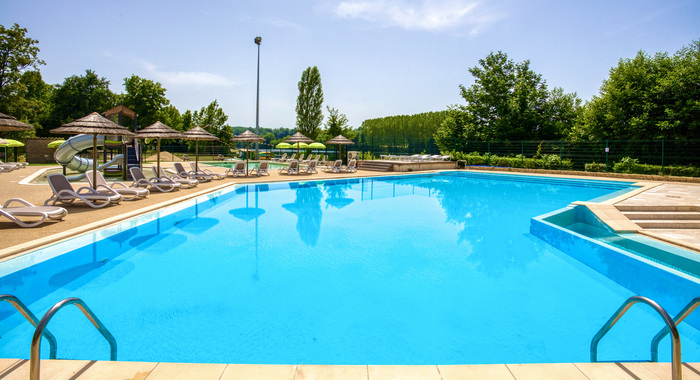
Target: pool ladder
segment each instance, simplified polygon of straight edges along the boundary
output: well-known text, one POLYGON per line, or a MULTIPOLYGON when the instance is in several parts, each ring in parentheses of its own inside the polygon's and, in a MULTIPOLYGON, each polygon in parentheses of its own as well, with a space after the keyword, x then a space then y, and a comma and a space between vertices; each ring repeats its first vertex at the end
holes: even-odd
POLYGON ((654 309, 662 318, 666 324, 654 337, 651 344, 651 362, 658 362, 658 349, 660 342, 667 334, 671 333, 672 347, 672 379, 682 380, 682 376, 681 345, 680 336, 676 327, 700 305, 700 297, 696 297, 681 310, 676 317, 672 319, 668 313, 659 305, 654 301, 646 297, 638 296, 633 296, 626 300, 622 305, 595 335, 592 340, 590 348, 591 362, 597 362, 597 347, 599 342, 603 337, 624 314, 636 303, 643 303, 648 305, 654 309))
POLYGON ((55 304, 44 316, 40 321, 36 317, 18 298, 12 295, 0 295, 0 301, 6 301, 13 305, 36 329, 31 341, 30 352, 30 379, 37 380, 40 378, 40 354, 41 338, 44 337, 49 341, 50 347, 50 359, 56 359, 57 343, 55 337, 46 327, 53 316, 62 308, 68 305, 75 304, 89 320, 98 330, 108 342, 110 346, 110 360, 114 362, 117 358, 117 347, 116 340, 103 324, 84 302, 78 298, 67 298, 55 304))

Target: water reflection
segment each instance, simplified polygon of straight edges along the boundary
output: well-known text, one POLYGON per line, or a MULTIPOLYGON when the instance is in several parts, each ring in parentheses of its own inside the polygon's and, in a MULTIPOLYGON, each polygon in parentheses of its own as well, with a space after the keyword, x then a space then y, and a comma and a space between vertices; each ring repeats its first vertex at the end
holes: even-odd
POLYGON ((282 207, 288 211, 294 213, 297 217, 297 221, 296 228, 303 243, 310 247, 316 246, 320 235, 322 216, 321 201, 323 198, 323 192, 313 181, 312 183, 289 183, 290 188, 295 191, 296 200, 292 203, 283 204, 282 207))
POLYGON ((324 183, 324 190, 326 194, 326 208, 332 206, 336 208, 341 209, 353 203, 354 199, 347 197, 347 192, 352 186, 352 184, 346 182, 344 183, 339 183, 335 184, 330 182, 326 182, 328 183, 324 183))
POLYGON ((235 190, 237 194, 245 193, 246 199, 246 207, 234 209, 229 211, 231 215, 246 222, 255 221, 255 271, 252 276, 253 280, 259 281, 258 266, 259 231, 259 225, 258 220, 265 212, 265 210, 259 207, 259 194, 262 192, 269 192, 269 185, 264 184, 254 186, 249 185, 241 187, 235 190), (255 207, 249 207, 249 192, 254 190, 255 196, 255 207))

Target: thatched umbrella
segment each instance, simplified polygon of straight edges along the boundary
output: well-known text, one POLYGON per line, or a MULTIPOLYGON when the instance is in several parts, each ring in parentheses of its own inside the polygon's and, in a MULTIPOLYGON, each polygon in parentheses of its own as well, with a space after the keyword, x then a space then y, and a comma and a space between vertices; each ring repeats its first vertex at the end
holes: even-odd
POLYGON ((133 136, 133 134, 125 128, 114 123, 96 112, 94 112, 84 117, 62 125, 61 127, 50 130, 51 133, 58 134, 88 134, 93 135, 93 188, 96 189, 97 183, 96 177, 97 175, 97 135, 112 136, 133 136))
POLYGON ((352 145, 355 143, 354 142, 341 135, 339 135, 325 142, 326 145, 338 145, 340 150, 339 155, 340 157, 342 154, 342 145, 352 145))
POLYGON ((24 131, 33 130, 34 128, 33 126, 19 121, 14 117, 1 113, 0 114, 0 131, 24 131))
POLYGON ((157 139, 157 167, 158 171, 155 176, 159 176, 160 170, 160 142, 161 138, 170 139, 180 139, 185 138, 185 135, 175 130, 159 121, 141 130, 137 131, 135 137, 140 139, 145 138, 153 138, 157 139))
POLYGON ((249 153, 248 151, 250 142, 260 142, 265 141, 265 139, 250 131, 251 130, 247 130, 232 138, 232 141, 242 141, 246 142, 246 177, 248 174, 248 163, 249 153))
MULTIPOLYGON (((315 141, 298 132, 296 132, 296 133, 284 139, 282 141, 290 144, 299 143, 312 143, 315 141)), ((299 152, 299 145, 297 145, 297 155, 299 152)))
POLYGON ((220 141, 217 137, 198 126, 189 130, 184 133, 186 139, 195 140, 196 152, 195 171, 198 171, 198 140, 211 141, 220 141))

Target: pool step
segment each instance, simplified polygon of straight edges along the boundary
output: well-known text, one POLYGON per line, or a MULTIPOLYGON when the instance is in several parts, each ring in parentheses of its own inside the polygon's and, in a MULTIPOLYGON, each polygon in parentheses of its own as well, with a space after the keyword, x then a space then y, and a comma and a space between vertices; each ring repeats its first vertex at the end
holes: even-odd
POLYGON ((700 220, 700 212, 689 211, 669 212, 658 212, 636 211, 626 211, 622 213, 629 219, 634 220, 700 220))
POLYGON ((375 171, 384 172, 388 172, 393 170, 393 163, 389 162, 383 161, 363 160, 358 167, 359 170, 375 171))
POLYGON ((688 205, 657 206, 635 205, 616 205, 616 208, 635 224, 645 229, 700 229, 700 206, 688 205))

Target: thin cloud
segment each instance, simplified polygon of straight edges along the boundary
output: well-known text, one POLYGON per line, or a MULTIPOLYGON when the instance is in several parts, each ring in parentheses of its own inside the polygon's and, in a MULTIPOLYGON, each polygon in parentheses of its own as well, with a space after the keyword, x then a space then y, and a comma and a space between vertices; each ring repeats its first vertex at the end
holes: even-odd
POLYGON ((360 19, 390 27, 398 27, 411 30, 420 30, 437 31, 453 29, 464 26, 471 28, 470 33, 476 33, 486 23, 495 21, 494 15, 488 15, 480 11, 478 2, 465 0, 422 0, 418 1, 400 0, 346 0, 339 3, 334 9, 334 13, 340 17, 352 19, 360 19))
POLYGON ((188 72, 186 71, 168 71, 162 70, 156 65, 146 61, 141 61, 141 63, 148 73, 150 77, 166 85, 184 86, 205 86, 209 87, 214 86, 232 86, 239 85, 242 83, 223 77, 223 76, 207 72, 195 71, 188 72))

